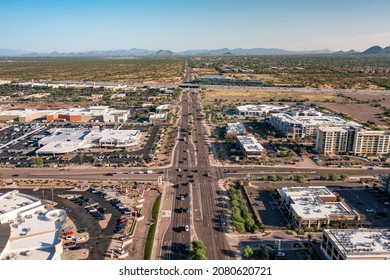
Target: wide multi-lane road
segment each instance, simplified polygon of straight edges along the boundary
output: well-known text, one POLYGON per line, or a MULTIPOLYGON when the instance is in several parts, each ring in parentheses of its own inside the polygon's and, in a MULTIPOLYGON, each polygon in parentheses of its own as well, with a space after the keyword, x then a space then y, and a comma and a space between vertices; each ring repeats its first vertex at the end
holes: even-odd
POLYGON ((185 259, 189 257, 186 248, 191 240, 198 239, 203 241, 207 248, 207 259, 228 259, 233 257, 224 233, 224 223, 219 217, 219 208, 217 204, 217 180, 223 173, 217 168, 211 167, 208 155, 209 149, 205 139, 206 131, 199 120, 201 113, 201 105, 196 94, 185 91, 182 96, 181 103, 181 115, 178 123, 179 129, 179 139, 174 152, 174 158, 172 167, 168 169, 168 180, 173 185, 170 190, 166 191, 166 195, 173 197, 171 222, 163 237, 163 251, 162 249, 160 259, 185 259), (182 211, 186 208, 190 211, 182 211), (185 231, 187 225, 189 230, 185 231))

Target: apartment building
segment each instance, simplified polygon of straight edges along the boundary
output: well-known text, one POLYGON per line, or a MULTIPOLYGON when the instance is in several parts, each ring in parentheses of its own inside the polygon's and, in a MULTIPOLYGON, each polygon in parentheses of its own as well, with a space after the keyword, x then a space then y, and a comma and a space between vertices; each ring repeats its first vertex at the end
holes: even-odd
POLYGON ((329 155, 332 154, 350 154, 360 156, 381 156, 389 153, 390 145, 390 133, 383 131, 372 131, 357 127, 319 127, 317 133, 315 150, 320 153, 329 155))

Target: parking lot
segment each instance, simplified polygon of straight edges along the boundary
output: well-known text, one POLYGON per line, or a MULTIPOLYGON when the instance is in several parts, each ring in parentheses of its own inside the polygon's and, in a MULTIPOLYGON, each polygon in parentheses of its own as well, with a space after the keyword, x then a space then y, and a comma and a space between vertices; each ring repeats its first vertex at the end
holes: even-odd
MULTIPOLYGON (((99 125, 100 129, 105 128, 125 130, 133 129, 140 130, 144 136, 139 146, 132 149, 102 149, 98 148, 94 149, 87 149, 74 152, 67 155, 49 155, 41 156, 44 166, 53 166, 64 167, 68 165, 75 164, 114 165, 137 166, 150 163, 154 160, 158 142, 161 138, 163 126, 156 125, 152 126, 124 124, 120 126, 108 125, 99 125)), ((70 128, 91 129, 93 124, 63 124, 28 124, 12 125, 0 131, 0 161, 0 165, 7 167, 31 167, 31 159, 35 156, 35 152, 38 148, 38 140, 48 135, 47 130, 54 128, 70 128)))
POLYGON ((252 203, 253 207, 259 216, 263 224, 268 227, 275 229, 282 228, 287 226, 287 222, 285 219, 271 193, 265 191, 250 187, 245 187, 249 195, 250 201, 252 203))
MULTIPOLYGON (((81 249, 89 249, 89 255, 88 259, 96 260, 104 258, 104 253, 109 246, 117 228, 117 220, 125 216, 118 208, 114 206, 106 199, 104 197, 93 194, 87 191, 80 191, 74 192, 69 189, 56 189, 53 191, 54 197, 54 201, 57 203, 56 208, 60 208, 66 210, 68 216, 74 223, 77 229, 67 228, 64 230, 69 231, 75 231, 81 229, 86 229, 89 234, 89 240, 86 242, 79 245, 81 249), (89 205, 81 205, 72 201, 65 197, 78 195, 91 199, 89 204, 98 204, 105 209, 106 214, 112 214, 106 228, 102 228, 99 224, 99 220, 85 209, 89 205)), ((20 192, 32 195, 42 199, 51 199, 51 191, 47 190, 45 192, 41 191, 33 191, 33 189, 24 188, 23 190, 19 190, 20 192)), ((10 191, 14 189, 2 189, 2 192, 10 191)))
POLYGON ((388 201, 382 197, 380 193, 376 192, 371 189, 363 187, 329 187, 329 189, 339 194, 343 198, 348 205, 355 209, 360 213, 364 215, 367 222, 371 223, 373 227, 390 228, 390 206, 384 204, 388 201))

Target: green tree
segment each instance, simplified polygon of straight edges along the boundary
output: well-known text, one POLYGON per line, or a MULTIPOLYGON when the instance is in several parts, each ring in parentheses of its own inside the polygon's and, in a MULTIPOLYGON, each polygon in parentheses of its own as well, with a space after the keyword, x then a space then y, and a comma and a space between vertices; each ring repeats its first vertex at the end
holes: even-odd
POLYGON ((339 176, 337 174, 333 173, 329 175, 328 179, 331 181, 335 181, 339 180, 339 176))
POLYGON ((31 159, 31 165, 36 166, 42 166, 43 164, 43 159, 40 157, 35 157, 31 159))
POLYGON ((190 252, 190 256, 192 260, 207 260, 206 253, 207 248, 206 247, 201 240, 197 240, 199 241, 193 241, 192 244, 192 249, 190 252))
POLYGON ((242 255, 243 258, 249 258, 253 255, 253 251, 250 246, 247 245, 243 250, 242 255))

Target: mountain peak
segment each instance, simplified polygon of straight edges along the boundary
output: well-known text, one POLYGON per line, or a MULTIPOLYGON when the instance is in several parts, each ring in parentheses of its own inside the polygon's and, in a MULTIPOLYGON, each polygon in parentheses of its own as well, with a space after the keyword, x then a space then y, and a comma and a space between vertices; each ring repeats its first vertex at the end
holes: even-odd
POLYGON ((174 55, 174 52, 173 52, 169 50, 163 50, 162 49, 158 50, 155 54, 157 56, 170 56, 174 55))

